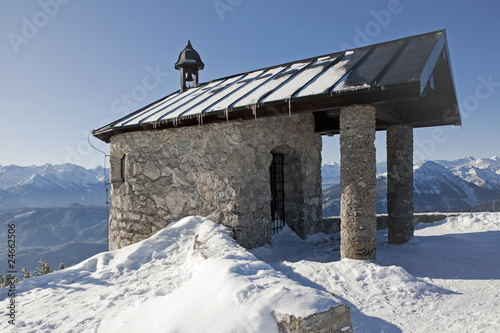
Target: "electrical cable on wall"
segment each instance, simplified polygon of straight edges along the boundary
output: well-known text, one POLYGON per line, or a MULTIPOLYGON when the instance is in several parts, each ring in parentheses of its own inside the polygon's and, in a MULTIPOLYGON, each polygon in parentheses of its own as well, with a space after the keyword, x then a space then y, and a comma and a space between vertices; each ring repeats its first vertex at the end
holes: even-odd
MULTIPOLYGON (((110 156, 103 151, 95 147, 90 141, 90 136, 92 132, 93 131, 90 131, 87 139, 90 146, 95 150, 102 153, 104 156, 104 161, 103 165, 104 171, 104 179, 105 195, 106 215, 106 221, 109 221, 110 209, 109 190, 108 185, 109 187, 110 183, 107 179, 106 164, 106 159, 110 156)), ((108 239, 108 243, 107 245, 109 249, 109 237, 108 239)))

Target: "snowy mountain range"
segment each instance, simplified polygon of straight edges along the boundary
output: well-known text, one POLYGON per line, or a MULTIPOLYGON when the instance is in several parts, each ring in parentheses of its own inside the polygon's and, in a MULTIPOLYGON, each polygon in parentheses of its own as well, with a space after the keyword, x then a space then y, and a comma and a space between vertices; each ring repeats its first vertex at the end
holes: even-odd
MULTIPOLYGON (((41 166, 0 166, 0 238, 7 239, 7 224, 16 224, 16 262, 20 270, 24 265, 31 272, 38 266, 38 261, 42 258, 53 268, 57 268, 61 262, 69 266, 107 249, 107 232, 106 193, 104 185, 107 170, 99 166, 93 169, 88 169, 72 164, 54 165, 46 164, 41 166)), ((0 264, 0 273, 7 272, 7 260, 0 264)))
POLYGON ((100 166, 93 169, 86 169, 80 166, 67 163, 68 164, 56 165, 47 164, 40 166, 18 166, 14 165, 6 166, 0 166, 0 209, 8 209, 26 207, 45 207, 66 206, 73 203, 77 203, 83 205, 105 205, 105 197, 104 180, 108 170, 100 166))
MULTIPOLYGON (((4 226, 10 223, 17 224, 18 248, 18 259, 21 266, 25 266, 31 271, 36 267, 39 259, 43 258, 54 268, 61 262, 70 265, 106 249, 107 229, 107 217, 105 203, 104 177, 108 170, 101 167, 87 169, 73 164, 55 165, 46 164, 42 166, 0 166, 0 224, 4 226)), ((417 163, 414 167, 414 201, 415 211, 495 211, 500 208, 500 156, 489 159, 476 159, 469 157, 454 161, 427 161, 417 163)), ((335 216, 340 214, 340 165, 336 163, 322 165, 323 183, 323 216, 335 216)), ((378 198, 377 213, 385 213, 387 208, 386 195, 386 166, 383 162, 377 164, 378 198)), ((5 238, 6 226, 0 230, 0 238, 5 238)), ((0 265, 0 273, 6 270, 5 265, 0 265)))
MULTIPOLYGON (((73 265, 97 253, 107 250, 107 210, 105 206, 83 206, 74 204, 67 207, 39 208, 21 208, 5 210, 0 210, 0 239, 7 239, 8 225, 15 225, 16 247, 16 266, 19 272, 23 266, 33 273, 35 267, 39 267, 38 261, 42 258, 49 264, 52 269, 56 269, 61 262, 68 266, 73 265)), ((8 261, 3 259, 0 263, 0 273, 6 275, 8 261)))
MULTIPOLYGON (((106 201, 104 183, 105 175, 110 171, 99 166, 93 169, 88 169, 72 164, 54 165, 46 164, 42 166, 0 166, 0 210, 27 207, 61 207, 76 203, 86 206, 91 205, 104 206, 106 201)), ((452 161, 443 160, 418 162, 414 166, 414 197, 415 211, 434 211, 473 210, 475 206, 488 204, 500 200, 500 155, 492 158, 479 158, 468 157, 452 161)), ((340 163, 327 163, 322 166, 324 216, 338 215, 340 198, 340 163)), ((379 200, 377 209, 380 214, 386 211, 386 162, 378 162, 377 167, 377 175, 379 200)))
MULTIPOLYGON (((476 159, 472 157, 468 157, 452 161, 443 160, 418 162, 414 166, 414 207, 416 212, 433 211, 477 211, 479 206, 484 210, 494 210, 496 201, 500 201, 500 155, 492 158, 476 159)), ((329 163, 322 166, 323 186, 323 210, 324 216, 340 216, 340 165, 336 163, 329 163)), ((387 207, 386 197, 387 177, 385 162, 377 163, 377 192, 378 196, 377 213, 386 213, 387 207)))

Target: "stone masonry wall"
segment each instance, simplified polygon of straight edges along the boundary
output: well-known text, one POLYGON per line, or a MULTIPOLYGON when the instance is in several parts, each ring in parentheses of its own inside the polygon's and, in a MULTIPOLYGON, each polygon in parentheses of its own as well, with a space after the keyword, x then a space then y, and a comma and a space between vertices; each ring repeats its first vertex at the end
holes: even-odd
POLYGON ((322 218, 321 207, 321 136, 314 132, 314 119, 312 114, 273 117, 254 120, 226 122, 179 128, 130 132, 111 137, 111 208, 109 226, 109 249, 117 249, 144 239, 159 231, 173 221, 188 215, 202 215, 231 228, 237 242, 248 248, 262 245, 271 241, 270 182, 270 167, 273 153, 284 153, 285 175, 285 217, 289 225, 302 237, 315 232, 322 218))

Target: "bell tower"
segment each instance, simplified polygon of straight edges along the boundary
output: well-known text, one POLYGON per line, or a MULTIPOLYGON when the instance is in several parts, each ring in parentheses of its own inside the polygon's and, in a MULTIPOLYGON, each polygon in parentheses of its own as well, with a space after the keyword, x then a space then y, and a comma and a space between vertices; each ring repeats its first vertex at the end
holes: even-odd
POLYGON ((204 69, 204 64, 201 60, 200 56, 194 49, 191 44, 189 39, 187 45, 184 49, 180 54, 178 60, 175 64, 175 69, 180 70, 180 93, 188 89, 188 82, 193 82, 193 87, 198 86, 198 71, 204 69))

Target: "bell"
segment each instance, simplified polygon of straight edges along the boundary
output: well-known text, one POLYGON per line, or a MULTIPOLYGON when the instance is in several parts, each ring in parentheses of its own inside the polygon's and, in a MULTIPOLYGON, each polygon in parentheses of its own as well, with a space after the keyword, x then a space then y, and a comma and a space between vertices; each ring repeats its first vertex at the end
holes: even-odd
POLYGON ((197 88, 198 84, 198 71, 203 69, 204 65, 200 58, 199 54, 195 51, 189 40, 184 50, 180 53, 178 61, 175 64, 175 69, 181 71, 180 80, 181 78, 180 87, 180 93, 186 90, 188 85, 186 84, 189 82, 193 82, 192 86, 197 88))

